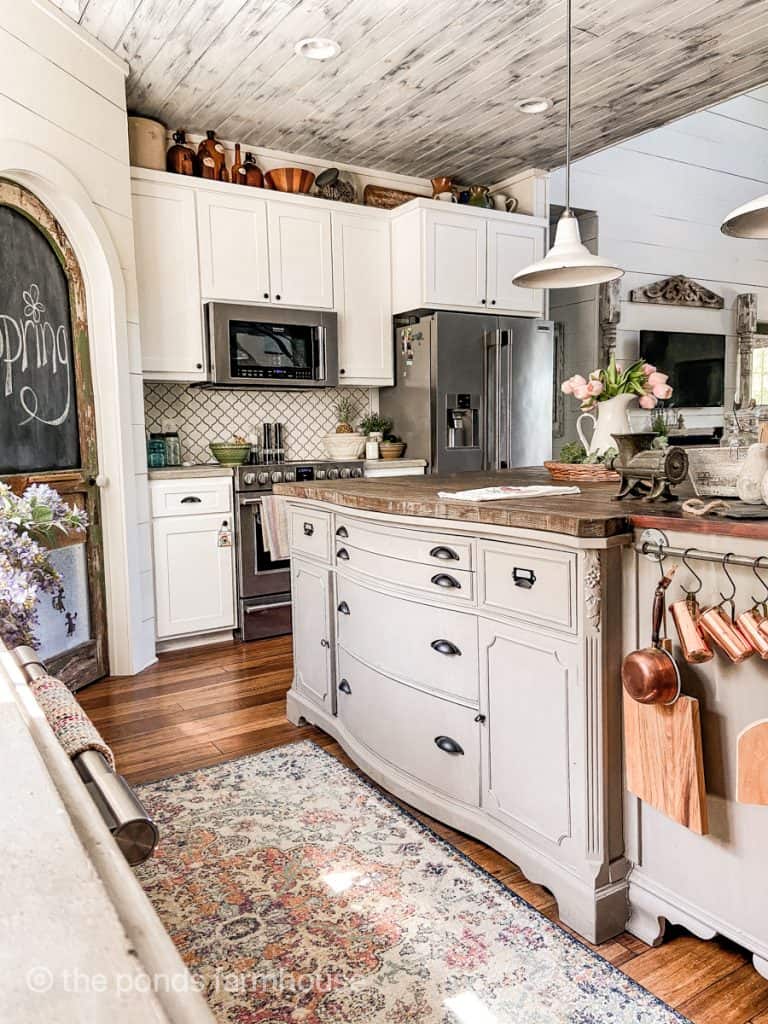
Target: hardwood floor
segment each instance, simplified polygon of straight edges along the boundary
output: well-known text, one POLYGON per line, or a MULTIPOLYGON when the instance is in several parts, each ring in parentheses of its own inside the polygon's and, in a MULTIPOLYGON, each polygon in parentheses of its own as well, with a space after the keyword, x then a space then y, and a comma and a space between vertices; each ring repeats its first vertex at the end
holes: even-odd
MULTIPOLYGON (((114 750, 119 770, 132 782, 149 781, 187 769, 209 765, 308 737, 351 766, 351 762, 333 739, 313 727, 293 727, 285 717, 285 695, 291 680, 291 637, 284 637, 242 645, 225 644, 162 655, 158 664, 135 677, 113 677, 90 686, 78 694, 81 703, 114 750)), ((608 960, 696 1024, 768 1024, 768 983, 752 967, 748 953, 724 939, 703 942, 686 933, 671 929, 666 943, 654 950, 625 933, 595 949, 608 960)), ((445 838, 553 920, 557 920, 556 902, 547 890, 526 880, 516 865, 481 843, 421 815, 417 815, 445 838)))

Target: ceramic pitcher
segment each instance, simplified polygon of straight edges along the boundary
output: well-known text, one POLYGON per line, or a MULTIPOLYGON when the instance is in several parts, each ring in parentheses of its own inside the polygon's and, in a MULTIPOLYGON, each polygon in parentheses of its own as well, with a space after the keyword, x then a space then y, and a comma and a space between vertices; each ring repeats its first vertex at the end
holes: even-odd
POLYGON ((617 434, 631 433, 631 426, 628 415, 629 408, 636 396, 628 394, 622 394, 597 403, 597 416, 590 412, 584 412, 577 418, 576 431, 581 442, 588 454, 602 454, 609 449, 617 447, 612 435, 617 434), (581 425, 583 420, 591 420, 593 425, 592 437, 588 442, 581 425))

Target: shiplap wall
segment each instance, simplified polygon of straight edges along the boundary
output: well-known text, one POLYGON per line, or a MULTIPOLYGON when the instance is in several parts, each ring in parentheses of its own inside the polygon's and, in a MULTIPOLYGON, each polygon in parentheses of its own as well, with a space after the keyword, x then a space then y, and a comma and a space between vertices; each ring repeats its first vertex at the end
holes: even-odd
MULTIPOLYGON (((599 252, 626 270, 621 283, 622 307, 616 355, 625 361, 636 358, 640 329, 663 329, 724 334, 728 337, 726 375, 726 409, 732 404, 736 386, 735 301, 739 292, 757 292, 759 318, 768 318, 768 241, 736 240, 722 235, 719 228, 724 215, 738 205, 768 191, 768 87, 763 87, 578 161, 572 171, 572 203, 578 208, 598 211, 599 252), (726 299, 723 312, 629 303, 630 290, 678 273, 699 280, 726 299)), ((574 345, 586 371, 593 368, 597 355, 597 335, 586 336, 587 322, 579 325, 574 345)), ((551 198, 556 204, 564 199, 564 175, 561 168, 551 178, 551 198)), ((575 401, 568 398, 570 439, 574 438, 575 401)), ((712 415, 689 416, 689 424, 714 422, 712 415)), ((583 289, 585 302, 590 301, 589 289, 583 289)))
MULTIPOLYGON (((113 670, 123 673, 137 671, 154 660, 154 616, 143 401, 133 241, 125 95, 125 66, 45 0, 0 2, 0 143, 6 152, 16 143, 36 147, 77 179, 96 208, 115 246, 125 283, 127 309, 117 299, 112 310, 117 329, 110 335, 102 334, 92 317, 90 338, 97 398, 97 419, 114 431, 116 417, 123 440, 120 464, 101 462, 101 471, 109 478, 108 489, 102 493, 102 509, 110 545, 106 552, 108 589, 121 590, 121 611, 109 643, 113 670), (126 345, 129 349, 128 358, 119 352, 118 365, 128 371, 116 382, 98 378, 104 346, 126 345), (106 521, 115 494, 120 502, 115 524, 106 521)), ((91 239, 70 237, 76 252, 93 244, 91 239)), ((84 267, 87 288, 95 286, 84 267)), ((97 286, 107 288, 110 282, 101 280, 97 286)))

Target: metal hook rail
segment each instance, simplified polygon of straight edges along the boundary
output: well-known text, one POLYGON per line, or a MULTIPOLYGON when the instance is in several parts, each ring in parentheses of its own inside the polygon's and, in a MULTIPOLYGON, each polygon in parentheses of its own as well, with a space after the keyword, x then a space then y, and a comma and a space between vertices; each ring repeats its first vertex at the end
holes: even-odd
POLYGON ((690 559, 718 564, 722 566, 725 559, 727 567, 738 566, 754 569, 757 563, 764 561, 768 569, 768 557, 764 556, 751 557, 736 555, 732 553, 723 554, 699 549, 694 547, 683 548, 669 545, 666 533, 658 529, 646 529, 640 536, 639 540, 634 546, 635 551, 654 561, 660 562, 670 557, 684 559, 690 559))

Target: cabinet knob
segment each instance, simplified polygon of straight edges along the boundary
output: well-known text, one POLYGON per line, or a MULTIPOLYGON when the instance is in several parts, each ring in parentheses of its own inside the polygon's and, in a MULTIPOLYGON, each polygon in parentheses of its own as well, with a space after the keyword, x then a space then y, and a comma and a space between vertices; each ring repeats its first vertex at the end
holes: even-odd
POLYGON ((278 301, 281 299, 280 293, 275 295, 275 300, 278 301))
POLYGON ((512 571, 512 578, 515 586, 525 589, 531 589, 534 585, 536 581, 536 576, 533 570, 514 567, 512 571))
POLYGON ((350 609, 346 601, 341 601, 337 607, 337 611, 341 614, 349 616, 350 614, 350 609))
POLYGON ((264 292, 263 295, 264 299, 268 299, 269 297, 269 293, 264 292))
POLYGON ((486 304, 486 299, 484 298, 480 300, 482 304, 486 304))
POLYGON ((348 695, 352 694, 351 688, 349 683, 346 679, 342 679, 338 685, 338 690, 348 695))
POLYGON ((454 644, 444 639, 436 639, 430 643, 431 648, 437 652, 447 656, 461 656, 461 650, 454 644))
POLYGON ((342 525, 337 528, 336 532, 336 536, 340 538, 348 538, 349 535, 346 527, 342 525))
POLYGON ((314 525, 309 522, 304 522, 303 527, 303 532, 305 536, 311 537, 314 533, 314 525))
POLYGON ((324 638, 320 641, 321 646, 325 648, 330 648, 330 644, 328 640, 324 638))
POLYGON ((437 747, 444 752, 453 755, 463 755, 464 751, 460 744, 453 739, 447 736, 440 735, 435 738, 434 741, 437 747))
POLYGON ((196 365, 196 369, 198 370, 202 370, 203 368, 203 364, 201 363, 197 363, 196 365))
POLYGON ((341 375, 345 375, 346 372, 344 368, 340 368, 339 370, 339 374, 341 375))
POLYGON ((492 300, 491 301, 491 305, 496 305, 496 300, 494 299, 492 300))
POLYGON ((431 557, 446 561, 453 560, 459 560, 459 555, 451 548, 444 546, 438 546, 431 549, 429 553, 431 557))
POLYGON ((337 552, 337 558, 343 560, 349 560, 350 556, 348 550, 342 547, 337 552))
POLYGON ((478 713, 474 718, 474 722, 480 724, 484 724, 486 721, 486 714, 478 713))
POLYGON ((449 574, 441 573, 430 578, 432 583, 437 586, 448 589, 461 589, 461 583, 449 574))

